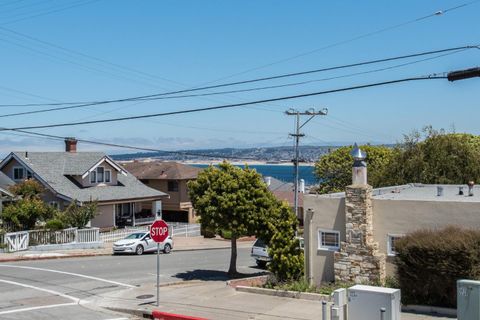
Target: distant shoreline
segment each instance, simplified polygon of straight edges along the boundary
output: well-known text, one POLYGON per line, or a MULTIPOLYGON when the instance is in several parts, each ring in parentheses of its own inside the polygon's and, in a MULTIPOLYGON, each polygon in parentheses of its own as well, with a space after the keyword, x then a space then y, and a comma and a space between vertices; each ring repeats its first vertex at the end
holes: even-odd
MULTIPOLYGON (((294 165, 290 162, 277 162, 257 161, 230 161, 228 162, 234 165, 255 165, 276 166, 290 166, 294 165)), ((222 160, 184 160, 180 161, 175 161, 183 164, 190 165, 215 165, 219 164, 223 162, 222 160)), ((314 166, 314 165, 313 161, 312 163, 307 162, 305 163, 301 163, 298 165, 303 166, 314 166)))

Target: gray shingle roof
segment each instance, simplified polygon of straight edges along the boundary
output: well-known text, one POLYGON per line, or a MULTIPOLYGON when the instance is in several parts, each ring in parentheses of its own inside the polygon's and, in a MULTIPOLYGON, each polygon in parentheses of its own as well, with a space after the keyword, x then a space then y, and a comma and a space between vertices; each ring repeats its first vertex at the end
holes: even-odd
POLYGON ((9 190, 9 187, 15 184, 15 182, 2 172, 0 170, 0 192, 1 192, 10 196, 13 196, 9 190))
POLYGON ((140 179, 151 179, 174 180, 185 180, 196 179, 199 173, 203 169, 176 162, 147 161, 146 161, 144 162, 134 161, 121 164, 130 172, 140 179))
POLYGON ((24 152, 14 152, 13 154, 24 162, 39 178, 47 183, 56 192, 71 199, 75 199, 82 202, 94 200, 103 201, 113 201, 146 198, 160 198, 166 194, 148 187, 143 184, 131 174, 127 172, 125 175, 119 173, 117 177, 119 184, 114 186, 99 186, 82 188, 72 181, 68 176, 77 175, 82 175, 97 163, 106 157, 110 160, 104 153, 98 152, 80 152, 76 153, 64 152, 28 152, 28 159, 24 152))

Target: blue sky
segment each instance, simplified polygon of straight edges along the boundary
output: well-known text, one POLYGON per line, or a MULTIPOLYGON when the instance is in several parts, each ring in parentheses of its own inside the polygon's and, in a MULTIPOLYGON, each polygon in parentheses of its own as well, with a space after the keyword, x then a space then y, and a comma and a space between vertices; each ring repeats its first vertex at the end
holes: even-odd
MULTIPOLYGON (((188 88, 208 83, 214 84, 351 63, 368 60, 458 46, 480 44, 479 2, 429 18, 355 40, 349 40, 463 4, 468 1, 277 1, 272 0, 202 1, 26 0, 3 0, 0 4, 0 88, 1 104, 39 103, 112 99, 188 88), (318 51, 295 58, 291 58, 314 50, 318 51)), ((206 148, 292 145, 287 133, 293 129, 293 118, 282 113, 292 107, 300 110, 328 107, 329 116, 316 119, 305 126, 303 144, 322 145, 359 142, 392 143, 401 140, 403 134, 427 125, 480 135, 478 97, 480 78, 453 83, 443 80, 414 82, 233 109, 114 123, 36 130, 43 133, 172 150, 206 148)), ((294 87, 220 96, 157 101, 139 104, 127 103, 0 119, 0 127, 11 127, 108 118, 194 108, 304 93, 467 68, 479 65, 480 50, 470 50, 390 70, 294 87)), ((0 133, 0 152, 15 150, 61 150, 63 143, 0 133)), ((391 66, 416 59, 267 82, 272 85, 305 80, 315 80, 391 66)), ((39 109, 39 107, 11 107, 0 109, 1 114, 39 109)), ((89 145, 79 145, 80 150, 99 149, 89 145)), ((239 88, 249 88, 264 84, 250 84, 239 88)))

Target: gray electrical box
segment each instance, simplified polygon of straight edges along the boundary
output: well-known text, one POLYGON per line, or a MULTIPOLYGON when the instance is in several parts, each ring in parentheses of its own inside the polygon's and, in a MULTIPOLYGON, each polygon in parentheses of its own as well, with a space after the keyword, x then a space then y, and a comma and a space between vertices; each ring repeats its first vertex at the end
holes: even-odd
POLYGON ((400 320, 400 303, 401 297, 400 290, 396 289, 363 285, 356 285, 348 288, 348 320, 373 320, 380 319, 381 314, 380 312, 381 308, 385 308, 384 320, 400 320))
POLYGON ((457 314, 458 320, 480 320, 480 281, 468 280, 457 280, 457 314))

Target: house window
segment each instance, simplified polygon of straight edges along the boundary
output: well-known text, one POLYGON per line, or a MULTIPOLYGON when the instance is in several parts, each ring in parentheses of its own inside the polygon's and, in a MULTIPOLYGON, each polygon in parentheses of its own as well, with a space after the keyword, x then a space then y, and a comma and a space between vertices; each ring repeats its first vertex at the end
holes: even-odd
POLYGON ((31 179, 33 176, 32 172, 28 170, 26 170, 26 175, 27 179, 31 179))
POLYGON ((55 209, 59 209, 59 203, 56 201, 51 201, 50 200, 49 205, 55 209))
POLYGON ((396 255, 395 244, 397 240, 404 236, 405 235, 398 234, 392 235, 394 234, 390 234, 388 235, 387 236, 387 252, 388 256, 394 256, 396 255))
POLYGON ((13 179, 16 180, 23 180, 25 177, 25 169, 22 167, 14 167, 13 170, 13 179))
POLYGON ((111 181, 111 170, 105 170, 105 181, 106 183, 110 183, 111 181))
POLYGON ((170 180, 172 181, 168 181, 168 191, 174 192, 178 192, 179 187, 178 186, 178 181, 170 180))
POLYGON ((339 231, 329 230, 319 230, 319 235, 318 233, 319 239, 318 248, 322 250, 338 250, 340 247, 340 233, 339 231))
POLYGON ((97 182, 104 182, 104 168, 102 167, 97 167, 97 182))
POLYGON ((90 182, 92 183, 96 183, 96 171, 92 171, 90 174, 90 182))

